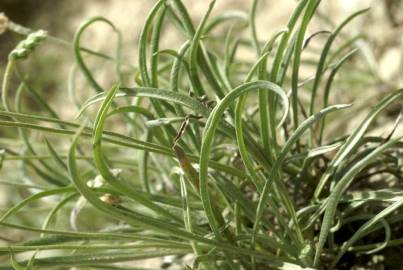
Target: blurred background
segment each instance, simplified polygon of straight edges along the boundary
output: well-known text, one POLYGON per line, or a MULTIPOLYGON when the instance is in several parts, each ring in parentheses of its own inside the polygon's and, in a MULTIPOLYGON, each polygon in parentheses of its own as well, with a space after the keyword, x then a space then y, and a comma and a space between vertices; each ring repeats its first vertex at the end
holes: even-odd
MULTIPOLYGON (((355 46, 360 49, 360 60, 358 66, 366 69, 366 83, 351 88, 351 83, 339 84, 333 100, 343 102, 354 102, 358 121, 366 114, 367 110, 389 91, 402 87, 403 81, 403 0, 323 0, 318 13, 308 31, 307 36, 319 31, 333 30, 342 20, 354 12, 370 6, 370 11, 354 20, 343 32, 345 38, 357 37, 355 46)), ((125 84, 134 85, 134 67, 138 62, 137 51, 138 38, 145 19, 155 1, 147 0, 90 0, 82 1, 60 0, 0 0, 0 9, 11 21, 34 30, 41 29, 47 30, 49 34, 63 40, 71 41, 76 30, 82 21, 93 16, 104 16, 113 22, 123 35, 123 44, 122 59, 126 67, 125 84)), ((72 119, 77 112, 67 92, 69 74, 71 74, 74 57, 71 47, 46 43, 37 50, 28 60, 22 61, 21 68, 30 84, 51 104, 58 104, 57 110, 64 119, 72 119)), ((258 9, 257 24, 258 36, 264 42, 276 32, 284 27, 297 1, 291 0, 260 0, 258 9)), ((86 47, 112 55, 116 47, 116 38, 110 28, 102 24, 95 24, 85 34, 82 45, 86 47)), ((24 36, 8 31, 0 34, 0 74, 3 74, 9 53, 24 36)), ((251 0, 217 0, 212 16, 227 10, 239 10, 249 12, 251 0)), ((97 80, 106 85, 117 80, 112 74, 113 66, 107 63, 100 64, 89 59, 89 64, 92 68, 101 70, 97 73, 97 80)), ((208 1, 195 0, 183 0, 196 24, 207 9, 208 1)), ((172 48, 176 50, 183 41, 183 37, 173 30, 167 29, 162 34, 162 48, 172 48)), ((374 132, 387 133, 395 120, 387 114, 378 118, 374 132)), ((305 60, 315 56, 314 50, 323 46, 326 35, 320 35, 309 45, 311 49, 304 53, 305 60)), ((77 73, 76 84, 81 96, 75 98, 82 99, 90 96, 94 93, 84 86, 82 75, 77 73)), ((6 189, 0 186, 0 206, 1 212, 10 204, 6 189)), ((24 106, 28 112, 37 110, 36 103, 29 99, 25 99, 24 106)), ((343 127, 334 127, 341 132, 348 130, 350 125, 356 125, 355 121, 347 121, 343 127)), ((308 77, 314 73, 308 66, 303 69, 303 76, 308 77)), ((7 136, 10 131, 0 128, 0 136, 7 136)), ((403 101, 396 103, 395 109, 399 111, 403 101)), ((401 125, 395 134, 403 134, 401 125)), ((249 38, 250 33, 246 32, 241 34, 249 38)), ((244 57, 248 59, 249 55, 246 51, 244 57)), ((1 149, 6 142, 2 141, 1 149)), ((18 86, 15 80, 14 87, 18 86)))

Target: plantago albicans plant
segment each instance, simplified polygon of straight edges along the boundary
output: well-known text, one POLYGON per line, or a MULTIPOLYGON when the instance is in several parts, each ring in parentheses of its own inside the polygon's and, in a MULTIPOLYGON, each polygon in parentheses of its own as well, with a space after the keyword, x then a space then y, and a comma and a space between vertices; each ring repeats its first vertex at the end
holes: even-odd
MULTIPOLYGON (((2 22, 7 29, 25 36, 10 54, 2 84, 2 105, 0 125, 9 137, 1 140, 2 177, 0 183, 21 191, 17 198, 10 198, 12 205, 0 214, 1 231, 23 236, 20 240, 6 239, 0 250, 11 258, 0 269, 140 269, 126 262, 171 256, 173 266, 182 269, 329 269, 354 266, 377 255, 385 256, 386 252, 397 252, 402 244, 403 192, 401 184, 403 168, 403 134, 393 134, 393 128, 378 136, 367 135, 377 117, 392 107, 402 107, 403 89, 386 91, 353 129, 339 131, 358 111, 353 104, 334 104, 333 94, 339 84, 360 88, 359 100, 370 83, 380 79, 358 65, 363 58, 355 47, 355 39, 344 32, 351 22, 368 11, 357 11, 340 23, 336 28, 309 35, 309 28, 318 13, 319 0, 299 0, 287 25, 267 39, 257 34, 256 25, 257 0, 252 1, 250 13, 229 11, 212 16, 215 0, 206 5, 206 12, 198 23, 194 23, 182 0, 158 0, 150 12, 139 37, 138 63, 130 63, 121 57, 123 35, 108 19, 101 17, 90 18, 81 25, 71 43, 52 36, 41 30, 34 31, 2 18, 2 22), (48 43, 70 50, 75 58, 75 67, 69 77, 69 96, 76 109, 76 119, 62 119, 59 112, 31 86, 25 69, 18 65, 48 43), (115 56, 102 53, 81 44, 82 34, 99 24, 107 24, 116 33, 117 47, 115 56), (162 33, 168 26, 181 32, 183 43, 175 48, 160 48, 162 33), (88 58, 98 59, 113 67, 116 74, 107 74, 110 85, 98 81, 97 71, 88 62, 88 58), (33 113, 24 108, 22 101, 28 95, 44 109, 41 113, 33 113), (308 65, 315 67, 312 77, 307 79, 301 75, 308 65), (316 57, 308 61, 304 56, 304 50, 311 50, 316 57), (75 81, 80 72, 86 81, 79 87, 75 81), (80 100, 79 90, 92 96, 86 100, 80 100), (249 58, 241 55, 244 50, 252 51, 249 58), (378 181, 378 189, 370 188, 373 181, 378 181), (309 47, 312 39, 316 42, 315 49, 309 47)), ((399 124, 398 110, 388 112, 395 127, 399 124)))

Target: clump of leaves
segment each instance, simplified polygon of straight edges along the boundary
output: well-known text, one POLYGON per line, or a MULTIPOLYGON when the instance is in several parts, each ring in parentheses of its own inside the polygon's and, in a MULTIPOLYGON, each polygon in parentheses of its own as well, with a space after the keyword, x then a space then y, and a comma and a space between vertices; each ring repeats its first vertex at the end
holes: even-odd
MULTIPOLYGON (((215 17, 211 16, 214 0, 201 20, 196 26, 181 0, 159 0, 149 13, 139 39, 138 64, 134 67, 121 57, 121 34, 110 21, 102 17, 91 18, 81 25, 71 43, 49 36, 45 31, 33 31, 6 20, 8 29, 27 36, 10 55, 2 86, 2 107, 0 125, 19 132, 3 142, 2 162, 14 166, 14 180, 0 182, 20 191, 24 199, 18 200, 0 218, 1 229, 23 237, 0 247, 2 253, 10 255, 10 266, 2 265, 0 269, 33 269, 72 267, 83 269, 139 269, 115 263, 171 256, 173 262, 187 269, 330 269, 370 262, 374 255, 397 254, 402 243, 402 218, 403 190, 398 180, 402 180, 402 133, 392 137, 393 129, 382 136, 366 136, 377 116, 392 106, 402 106, 403 89, 386 92, 364 119, 351 130, 340 130, 359 110, 348 104, 334 104, 332 96, 336 85, 358 88, 357 100, 364 97, 367 85, 383 82, 365 66, 354 42, 363 37, 342 34, 349 23, 368 10, 355 12, 334 28, 330 31, 320 31, 308 37, 307 30, 312 19, 316 18, 319 0, 302 0, 297 3, 286 27, 267 40, 257 35, 255 21, 258 1, 252 1, 250 13, 227 11, 215 17), (62 120, 57 112, 30 84, 18 63, 32 54, 44 42, 54 42, 74 52, 75 64, 69 78, 69 96, 78 111, 76 119, 62 120), (115 57, 81 46, 81 37, 89 28, 102 23, 109 25, 119 37, 115 57), (115 67, 117 80, 108 90, 96 78, 97 69, 87 65, 86 58, 98 58, 115 67), (175 28, 183 35, 183 45, 174 49, 160 48, 161 33, 168 27, 175 28), (26 93, 41 106, 44 114, 34 114, 22 108, 21 103, 26 93), (80 71, 88 83, 79 89, 74 79, 80 71), (91 87, 95 94, 85 101, 78 99, 78 91, 89 92, 91 87), (300 74, 308 67, 315 70, 312 77, 305 78, 300 74), (16 91, 10 83, 14 75, 20 83, 16 91), (29 256, 26 261, 19 259, 21 252, 29 256), (245 57, 244 50, 252 52, 255 57, 245 57), (310 52, 311 58, 304 57, 304 51, 310 52), (190 261, 180 258, 192 254, 190 261), (318 41, 311 47, 312 38, 318 41)), ((389 115, 397 118, 398 112, 389 111, 389 115)), ((2 173, 9 173, 9 166, 2 173)))

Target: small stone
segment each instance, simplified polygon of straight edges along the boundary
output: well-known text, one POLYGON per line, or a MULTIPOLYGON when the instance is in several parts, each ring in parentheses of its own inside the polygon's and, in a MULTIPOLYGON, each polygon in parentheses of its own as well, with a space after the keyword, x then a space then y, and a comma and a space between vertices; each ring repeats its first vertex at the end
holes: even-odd
POLYGON ((7 16, 3 13, 0 13, 0 34, 4 33, 8 28, 9 20, 7 16))
POLYGON ((100 198, 100 200, 109 205, 113 206, 117 206, 121 204, 122 203, 122 199, 121 201, 120 197, 107 193, 105 194, 103 194, 100 198))
POLYGON ((390 48, 384 52, 381 58, 379 66, 380 66, 379 70, 381 78, 385 80, 390 80, 394 78, 394 76, 398 75, 399 73, 401 54, 402 54, 401 50, 399 46, 394 47, 390 48))

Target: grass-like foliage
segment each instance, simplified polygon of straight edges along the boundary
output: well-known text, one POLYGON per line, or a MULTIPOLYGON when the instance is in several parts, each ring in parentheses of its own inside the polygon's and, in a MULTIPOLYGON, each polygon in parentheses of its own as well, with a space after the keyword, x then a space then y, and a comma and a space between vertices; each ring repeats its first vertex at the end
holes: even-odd
POLYGON ((378 101, 372 100, 366 117, 355 116, 366 108, 347 104, 335 104, 335 93, 347 88, 359 100, 367 95, 369 85, 382 82, 365 63, 365 58, 355 46, 358 37, 345 34, 350 22, 365 14, 366 10, 356 12, 334 27, 318 13, 319 0, 299 0, 286 26, 270 38, 258 36, 255 23, 258 1, 252 1, 250 12, 229 11, 212 16, 214 1, 207 5, 205 15, 196 24, 180 0, 159 0, 149 13, 139 38, 138 64, 122 58, 122 33, 105 17, 93 17, 81 25, 71 43, 49 35, 44 31, 34 31, 4 20, 9 30, 26 36, 9 55, 2 85, 2 105, 0 125, 3 129, 1 160, 3 164, 1 185, 11 185, 10 207, 0 214, 1 232, 10 232, 10 238, 0 248, 0 253, 11 257, 0 269, 138 269, 122 262, 173 256, 173 263, 184 269, 331 269, 356 265, 370 260, 374 255, 399 254, 402 243, 403 200, 402 178, 403 134, 393 135, 393 120, 398 118, 399 110, 390 110, 402 104, 403 90, 382 90, 378 101), (72 98, 71 103, 51 104, 32 86, 25 70, 19 63, 37 53, 44 42, 74 54, 75 64, 69 78, 69 93, 61 94, 72 98), (116 56, 92 50, 90 44, 82 44, 81 39, 84 33, 100 24, 110 26, 117 38, 108 35, 106 42, 117 42, 116 56), (388 111, 392 126, 379 136, 368 136, 367 132, 374 127, 376 117, 388 111), (160 48, 160 38, 168 28, 184 43, 176 48, 160 48), (312 18, 321 20, 326 30, 307 35, 312 18), (76 111, 76 119, 63 120, 58 109, 67 106, 76 111), (25 108, 23 100, 29 97, 43 109, 34 113, 25 108), (113 67, 101 74, 116 82, 108 85, 99 81, 101 70, 105 67, 113 67), (95 60, 104 62, 104 67, 88 63, 95 60), (343 128, 354 119, 354 128, 343 128), (89 99, 83 100, 80 91, 84 91, 89 99), (19 241, 13 241, 13 235, 20 235, 19 241), (85 78, 79 86, 77 76, 85 78))

